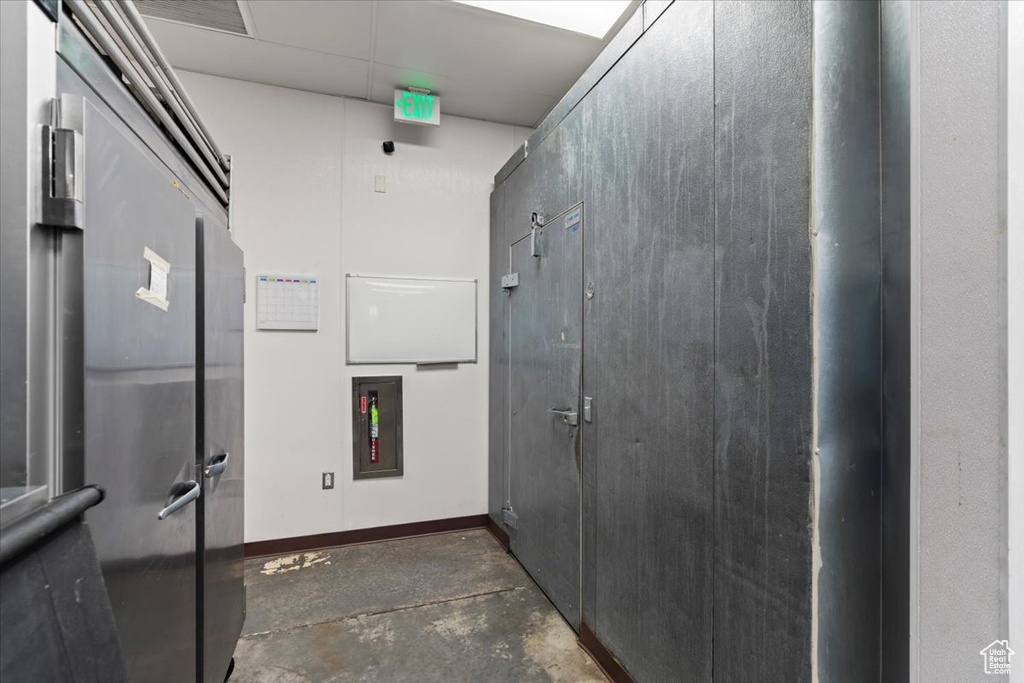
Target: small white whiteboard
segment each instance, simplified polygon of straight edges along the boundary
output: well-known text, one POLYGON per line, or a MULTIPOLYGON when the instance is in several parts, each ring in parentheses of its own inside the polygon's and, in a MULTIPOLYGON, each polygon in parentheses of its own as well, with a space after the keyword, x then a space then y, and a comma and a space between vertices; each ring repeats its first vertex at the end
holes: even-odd
POLYGON ((347 363, 354 364, 416 363, 422 364, 477 362, 477 280, 423 279, 400 277, 366 276, 350 274, 346 276, 347 304, 347 363))
POLYGON ((316 276, 294 275, 257 275, 257 330, 297 330, 316 331, 318 327, 318 280, 316 276))

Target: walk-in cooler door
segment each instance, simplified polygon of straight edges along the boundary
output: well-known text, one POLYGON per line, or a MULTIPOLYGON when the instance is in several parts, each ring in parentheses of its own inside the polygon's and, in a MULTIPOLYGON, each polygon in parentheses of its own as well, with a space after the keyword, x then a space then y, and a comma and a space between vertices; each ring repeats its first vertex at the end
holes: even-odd
POLYGON ((510 534, 510 549, 573 627, 580 627, 580 427, 580 396, 582 365, 582 206, 558 217, 511 246, 511 265, 519 280, 511 295, 510 366, 515 369, 510 378, 510 460, 509 519, 515 519, 510 534))
POLYGON ((197 219, 197 245, 199 249, 199 277, 200 334, 198 339, 200 358, 201 445, 199 450, 203 492, 199 507, 200 568, 202 680, 208 683, 223 683, 245 616, 243 509, 244 436, 243 431, 243 303, 244 287, 243 256, 226 229, 217 223, 201 217, 197 219))

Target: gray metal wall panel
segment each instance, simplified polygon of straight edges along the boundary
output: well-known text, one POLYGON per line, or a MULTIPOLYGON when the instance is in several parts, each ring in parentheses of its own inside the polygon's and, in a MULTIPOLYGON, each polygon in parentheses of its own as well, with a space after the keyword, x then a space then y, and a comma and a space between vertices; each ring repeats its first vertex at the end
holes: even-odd
POLYGON ((729 2, 715 4, 716 171, 716 304, 715 425, 716 479, 714 667, 716 681, 783 681, 795 683, 811 680, 811 525, 812 351, 809 222, 809 146, 811 103, 811 5, 807 2, 729 2))
POLYGON ((525 142, 519 146, 509 159, 505 163, 495 176, 494 181, 496 185, 500 184, 511 175, 526 158, 527 145, 525 142))
POLYGON ((489 384, 488 511, 494 521, 501 524, 501 510, 505 501, 508 409, 507 400, 508 376, 508 295, 501 287, 501 276, 508 272, 509 256, 508 245, 504 232, 504 185, 497 185, 490 198, 490 270, 488 283, 489 301, 489 384))
POLYGON ((585 207, 588 222, 584 281, 594 281, 597 295, 585 304, 584 395, 594 396, 594 423, 584 425, 584 570, 585 621, 638 681, 710 681, 712 660, 713 439, 714 208, 713 5, 709 2, 675 3, 584 100, 586 159, 585 207))
POLYGON ((882 478, 882 559, 881 682, 886 683, 904 683, 909 680, 910 582, 910 204, 910 48, 909 23, 910 3, 905 0, 883 0, 880 7, 881 103, 881 142, 882 338, 883 441, 882 478))
POLYGON ((814 273, 814 324, 817 337, 817 422, 819 567, 817 592, 818 680, 824 683, 877 680, 879 669, 879 640, 881 484, 879 107, 879 14, 877 2, 814 2, 812 201, 814 273))
POLYGON ((643 30, 646 32, 669 6, 671 5, 674 0, 645 0, 643 7, 643 30))
POLYGON ((641 5, 575 83, 542 121, 527 142, 527 153, 532 154, 548 136, 579 103, 641 36, 644 30, 643 14, 644 10, 641 5))

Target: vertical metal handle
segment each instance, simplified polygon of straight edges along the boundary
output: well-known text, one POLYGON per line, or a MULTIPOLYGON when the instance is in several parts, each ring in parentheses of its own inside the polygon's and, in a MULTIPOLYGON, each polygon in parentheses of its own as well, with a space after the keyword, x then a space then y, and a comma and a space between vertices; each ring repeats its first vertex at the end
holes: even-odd
POLYGON ((194 480, 190 480, 185 482, 181 482, 175 485, 172 489, 172 495, 176 496, 172 502, 161 510, 158 514, 158 519, 162 520, 173 514, 190 503, 199 498, 200 494, 200 484, 194 480))
POLYGON ((213 457, 209 466, 204 468, 204 476, 207 478, 212 478, 221 475, 226 470, 230 455, 227 451, 224 453, 213 457))

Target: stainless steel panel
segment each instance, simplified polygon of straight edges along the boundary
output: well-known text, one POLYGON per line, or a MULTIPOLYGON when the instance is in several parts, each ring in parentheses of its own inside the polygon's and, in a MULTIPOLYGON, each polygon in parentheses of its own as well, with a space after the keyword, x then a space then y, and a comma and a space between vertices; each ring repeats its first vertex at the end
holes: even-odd
POLYGON ((710 680, 712 659, 714 250, 714 160, 713 5, 708 2, 674 3, 581 104, 586 148, 585 196, 588 225, 585 253, 585 281, 594 283, 592 299, 585 301, 585 394, 594 398, 593 423, 584 425, 584 620, 638 681, 710 680))
POLYGON ((87 177, 83 263, 85 410, 85 479, 104 488, 107 499, 87 515, 110 596, 130 678, 145 682, 178 681, 193 678, 196 670, 196 505, 189 504, 161 521, 157 514, 196 477, 195 399, 195 213, 191 202, 164 174, 122 124, 86 102, 84 114, 87 177), (148 247, 170 263, 167 312, 136 296, 137 289, 149 287, 150 268, 142 253, 148 247))
POLYGON ((568 426, 548 413, 549 408, 578 410, 582 364, 582 264, 583 220, 575 228, 565 229, 562 214, 577 205, 581 194, 583 149, 579 116, 572 116, 554 132, 542 150, 530 155, 506 186, 505 237, 515 243, 511 249, 511 269, 519 274, 519 285, 510 293, 509 360, 509 498, 517 523, 510 536, 510 548, 573 627, 578 627, 580 616, 580 472, 579 427, 568 426), (534 212, 548 219, 538 238, 539 257, 531 256, 529 239, 515 240, 529 234, 534 212))
POLYGON ((244 406, 243 345, 244 327, 243 305, 244 287, 243 255, 222 223, 213 218, 201 216, 196 219, 200 290, 198 295, 200 328, 198 336, 200 401, 197 408, 197 419, 201 419, 198 466, 204 491, 198 505, 200 550, 198 572, 201 616, 200 651, 200 680, 210 683, 223 683, 245 617, 244 554, 244 406))
POLYGON ((809 2, 724 2, 715 4, 716 187, 715 486, 715 678, 725 681, 783 681, 797 683, 811 680, 812 438, 813 422, 810 215, 810 151, 812 10, 809 2))
POLYGON ((818 510, 819 568, 817 575, 817 676, 821 683, 877 680, 879 670, 881 489, 881 448, 879 110, 879 10, 876 2, 851 3, 818 1, 813 4, 813 65, 812 200, 814 279, 814 325, 817 336, 817 405, 818 510))
POLYGON ((48 486, 54 446, 54 400, 52 367, 53 339, 50 326, 54 314, 51 306, 53 270, 53 231, 34 225, 40 192, 39 135, 30 133, 49 121, 56 59, 53 50, 54 23, 33 3, 0 3, 0 275, 0 451, 0 487, 48 486))
POLYGON ((60 61, 65 66, 58 69, 58 90, 101 99, 169 169, 184 187, 194 201, 202 205, 206 214, 226 223, 228 218, 225 206, 214 196, 206 182, 200 178, 192 166, 161 131, 119 78, 84 37, 73 22, 61 21, 58 30, 58 46, 60 61))
POLYGON ((909 680, 910 580, 910 331, 910 2, 903 0, 883 0, 880 7, 881 112, 881 300, 882 410, 882 499, 881 678, 882 683, 902 683, 909 680))
POLYGON ((507 337, 510 293, 502 288, 501 278, 509 269, 509 243, 505 240, 504 219, 504 185, 498 185, 490 196, 490 267, 488 284, 490 316, 489 323, 489 343, 488 478, 488 512, 496 523, 501 524, 501 511, 506 502, 507 474, 505 469, 507 461, 508 411, 508 341, 507 337))
POLYGON ((29 226, 33 222, 28 201, 30 176, 28 169, 34 167, 30 156, 36 141, 29 135, 28 68, 26 61, 29 34, 27 13, 40 11, 27 3, 1 3, 0 8, 0 85, 3 95, 0 101, 0 245, 0 319, 4 320, 0 332, 0 487, 13 489, 3 498, 15 499, 29 482, 28 435, 28 326, 29 226))

